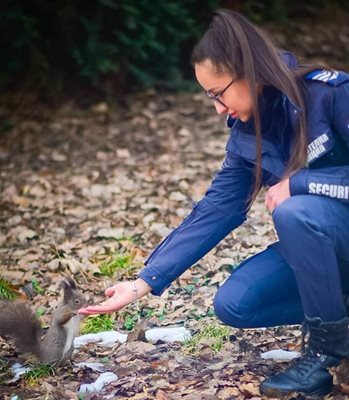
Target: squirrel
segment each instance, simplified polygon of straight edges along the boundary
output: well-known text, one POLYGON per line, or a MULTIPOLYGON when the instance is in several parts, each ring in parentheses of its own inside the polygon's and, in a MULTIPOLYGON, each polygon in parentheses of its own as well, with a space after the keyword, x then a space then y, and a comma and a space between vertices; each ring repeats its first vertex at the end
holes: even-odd
POLYGON ((0 300, 0 336, 4 336, 14 339, 16 349, 23 352, 35 354, 41 362, 62 365, 71 358, 74 348, 73 343, 75 336, 78 331, 80 323, 84 316, 77 313, 79 309, 91 303, 76 286, 75 282, 69 278, 64 278, 61 282, 59 287, 63 289, 63 297, 59 302, 57 307, 53 314, 49 329, 45 334, 40 322, 28 304, 18 301, 0 300))

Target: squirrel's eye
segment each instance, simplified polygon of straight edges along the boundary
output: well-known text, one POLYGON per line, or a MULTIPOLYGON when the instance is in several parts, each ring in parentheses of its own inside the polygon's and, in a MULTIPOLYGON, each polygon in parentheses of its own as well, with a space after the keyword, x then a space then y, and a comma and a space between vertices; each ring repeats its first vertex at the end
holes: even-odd
POLYGON ((80 300, 76 298, 75 300, 74 298, 74 304, 79 305, 80 304, 80 300))

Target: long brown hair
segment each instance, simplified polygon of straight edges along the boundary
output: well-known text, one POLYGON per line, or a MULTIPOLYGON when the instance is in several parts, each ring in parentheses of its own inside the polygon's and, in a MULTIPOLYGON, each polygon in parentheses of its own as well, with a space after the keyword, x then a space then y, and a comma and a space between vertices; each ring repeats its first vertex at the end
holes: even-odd
POLYGON ((229 72, 238 79, 246 79, 251 94, 256 137, 256 177, 254 189, 250 197, 251 202, 256 198, 261 185, 262 175, 261 160, 262 140, 257 85, 262 86, 268 85, 278 89, 288 97, 298 110, 299 121, 295 131, 294 145, 284 176, 288 176, 306 165, 307 153, 306 124, 306 116, 304 96, 302 90, 302 83, 301 76, 304 72, 291 70, 281 58, 277 49, 265 34, 241 15, 230 10, 221 9, 216 11, 208 29, 193 51, 191 61, 194 66, 206 60, 211 61, 217 73, 229 72))

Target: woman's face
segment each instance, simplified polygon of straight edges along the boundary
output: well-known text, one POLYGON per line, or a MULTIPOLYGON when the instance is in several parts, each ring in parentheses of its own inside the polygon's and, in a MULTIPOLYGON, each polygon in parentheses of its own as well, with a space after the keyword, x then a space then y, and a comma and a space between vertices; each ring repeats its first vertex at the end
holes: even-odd
POLYGON ((252 100, 249 88, 246 80, 237 80, 231 83, 234 77, 227 72, 217 73, 217 72, 210 60, 206 60, 201 63, 195 65, 195 71, 196 77, 199 83, 207 93, 208 91, 210 95, 219 95, 226 88, 223 94, 219 98, 218 100, 213 100, 216 110, 218 114, 226 114, 245 122, 252 116, 252 100))

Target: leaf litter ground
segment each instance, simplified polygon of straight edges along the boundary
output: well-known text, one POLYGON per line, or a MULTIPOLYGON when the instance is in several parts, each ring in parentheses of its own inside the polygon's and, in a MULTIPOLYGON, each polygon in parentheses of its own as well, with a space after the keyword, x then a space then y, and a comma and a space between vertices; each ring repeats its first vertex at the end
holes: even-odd
MULTIPOLYGON (((23 299, 32 303, 45 325, 58 301, 57 284, 62 274, 72 275, 85 291, 93 296, 96 302, 103 299, 104 289, 116 281, 135 277, 144 259, 159 241, 189 213, 193 204, 203 196, 214 174, 222 163, 228 134, 224 119, 215 115, 211 104, 200 94, 163 95, 150 92, 128 98, 128 106, 122 108, 101 103, 83 111, 69 103, 57 110, 35 104, 23 94, 3 99, 0 113, 10 130, 0 136, 0 226, 0 276, 9 280, 23 299), (101 264, 109 267, 118 253, 132 255, 132 266, 117 270, 112 277, 100 276, 101 264)), ((230 328, 218 352, 214 337, 201 338, 200 334, 205 327, 218 325, 213 313, 212 300, 217 288, 241 261, 261 250, 276 239, 270 217, 264 207, 262 193, 254 205, 246 222, 196 265, 181 276, 161 298, 149 296, 115 315, 114 328, 121 332, 132 329, 128 342, 107 347, 90 344, 79 348, 71 364, 55 370, 53 374, 28 383, 22 379, 10 384, 4 384, 11 376, 7 367, 19 360, 27 360, 16 354, 9 343, 0 340, 0 399, 45 399, 193 399, 260 399, 258 385, 263 378, 284 368, 285 363, 261 359, 260 353, 273 349, 300 350, 301 334, 298 326, 243 330, 230 328), (179 343, 146 343, 141 330, 153 327, 183 325, 189 329, 194 337, 200 338, 191 349, 179 343), (79 366, 77 362, 99 362, 119 377, 97 394, 78 395, 80 384, 94 382, 100 374, 87 367, 79 366)), ((347 69, 348 14, 334 10, 336 15, 333 21, 318 19, 308 24, 298 20, 290 21, 286 29, 268 26, 280 47, 294 49, 298 55, 325 65, 328 58, 332 67, 347 69)), ((335 373, 336 388, 326 399, 347 399, 349 394, 348 369, 346 364, 335 373)), ((290 395, 288 399, 302 399, 299 395, 290 395)))
MULTIPOLYGON (((223 118, 215 115, 211 106, 201 94, 160 95, 150 92, 130 99, 128 108, 122 109, 101 104, 84 111, 69 105, 53 112, 44 107, 28 115, 17 113, 13 130, 1 138, 0 156, 1 160, 1 275, 14 283, 22 297, 44 312, 42 319, 45 324, 57 302, 57 283, 63 273, 73 276, 83 289, 98 301, 103 299, 103 290, 117 280, 124 280, 136 275, 144 258, 158 242, 190 212, 193 203, 201 198, 223 159, 228 132, 223 118), (126 249, 133 257, 133 268, 117 271, 113 278, 99 275, 101 262, 114 252, 126 249), (32 282, 44 290, 38 292, 32 282)), ((300 350, 300 329, 296 327, 248 330, 231 329, 219 352, 213 350, 211 337, 197 343, 194 353, 185 352, 183 344, 147 343, 142 335, 130 334, 130 341, 109 348, 91 344, 81 347, 74 356, 72 364, 56 370, 54 376, 48 376, 31 385, 22 380, 1 386, 0 398, 9 400, 14 393, 22 399, 174 399, 259 399, 258 386, 262 378, 279 370, 285 365, 259 357, 262 352, 276 348, 300 350), (74 365, 81 361, 102 362, 107 370, 116 373, 118 380, 105 387, 100 393, 79 396, 77 392, 81 384, 94 381, 100 375, 89 368, 74 365)), ((141 322, 144 327, 185 325, 195 335, 205 326, 218 323, 213 315, 212 300, 218 287, 241 261, 264 248, 275 239, 271 218, 265 210, 262 194, 253 207, 245 224, 230 235, 215 249, 196 265, 181 276, 161 298, 149 296, 115 315, 115 330, 125 331, 126 321, 141 322)), ((19 358, 11 345, 4 341, 0 343, 2 361, 0 376, 4 383, 9 373, 5 365, 11 365, 19 358)), ((328 398, 345 398, 349 386, 342 382, 328 398)))

